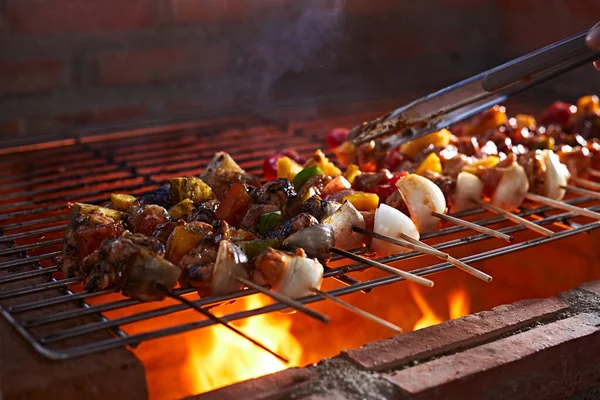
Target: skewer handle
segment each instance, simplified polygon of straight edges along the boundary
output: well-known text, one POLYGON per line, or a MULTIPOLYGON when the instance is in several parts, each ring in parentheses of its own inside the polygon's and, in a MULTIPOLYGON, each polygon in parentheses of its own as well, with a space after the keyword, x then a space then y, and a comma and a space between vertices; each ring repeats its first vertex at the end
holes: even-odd
POLYGON ((245 285, 270 297, 295 309, 304 313, 313 318, 325 323, 329 323, 329 317, 323 314, 309 308, 303 304, 289 297, 277 292, 270 290, 247 279, 242 277, 233 276, 237 281, 245 285))
POLYGON ((447 254, 436 249, 429 248, 425 246, 420 242, 415 243, 407 240, 405 235, 402 239, 399 239, 391 236, 385 235, 368 230, 355 226, 352 229, 356 232, 381 240, 394 244, 408 248, 426 254, 441 258, 445 260, 447 258, 447 254))
POLYGON ((349 310, 359 315, 379 324, 388 328, 398 333, 403 333, 402 329, 396 325, 391 323, 368 312, 355 306, 332 295, 328 293, 312 287, 311 291, 327 299, 332 301, 349 310))
POLYGON ((440 213, 433 211, 432 215, 438 218, 452 223, 458 225, 465 227, 472 230, 510 242, 514 242, 514 237, 483 226, 472 222, 463 220, 459 218, 445 214, 440 213))
POLYGON ((543 196, 531 193, 526 194, 527 199, 557 208, 572 212, 579 215, 598 220, 600 220, 600 213, 589 210, 575 206, 543 196))
POLYGON ((596 198, 600 198, 600 192, 595 191, 578 187, 576 186, 566 185, 560 187, 564 189, 578 194, 596 198))
POLYGON ((485 202, 479 199, 474 199, 473 202, 477 204, 485 210, 493 212, 502 216, 509 220, 510 220, 527 228, 534 231, 546 236, 551 237, 555 235, 555 232, 543 227, 528 220, 510 212, 504 210, 491 204, 485 202))
POLYGON ((434 287, 434 282, 428 279, 420 277, 416 275, 394 268, 382 263, 369 259, 365 258, 344 250, 336 248, 330 248, 330 252, 338 254, 350 259, 385 271, 392 274, 399 276, 403 278, 428 287, 434 287))

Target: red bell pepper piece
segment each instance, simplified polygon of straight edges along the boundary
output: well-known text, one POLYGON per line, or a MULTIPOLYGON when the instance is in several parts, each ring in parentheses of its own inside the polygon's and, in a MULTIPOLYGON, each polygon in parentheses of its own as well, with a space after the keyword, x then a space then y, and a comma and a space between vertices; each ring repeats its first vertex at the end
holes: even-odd
POLYGON ((250 206, 252 202, 251 196, 247 193, 244 185, 239 182, 234 182, 219 205, 215 213, 215 219, 224 220, 230 224, 237 227, 241 221, 245 212, 250 206))

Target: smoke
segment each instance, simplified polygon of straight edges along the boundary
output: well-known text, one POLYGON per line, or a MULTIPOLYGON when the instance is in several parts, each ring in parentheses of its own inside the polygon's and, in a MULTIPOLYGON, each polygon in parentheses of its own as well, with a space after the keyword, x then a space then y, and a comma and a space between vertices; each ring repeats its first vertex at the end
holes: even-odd
POLYGON ((252 36, 252 40, 242 52, 243 56, 238 59, 238 76, 241 81, 238 86, 244 99, 253 103, 265 104, 269 102, 269 93, 274 84, 285 74, 289 72, 299 73, 304 69, 307 62, 326 44, 340 35, 343 16, 342 11, 345 0, 304 0, 296 2, 287 3, 291 8, 301 4, 302 9, 295 13, 296 17, 289 21, 275 24, 265 23, 258 27, 252 36))

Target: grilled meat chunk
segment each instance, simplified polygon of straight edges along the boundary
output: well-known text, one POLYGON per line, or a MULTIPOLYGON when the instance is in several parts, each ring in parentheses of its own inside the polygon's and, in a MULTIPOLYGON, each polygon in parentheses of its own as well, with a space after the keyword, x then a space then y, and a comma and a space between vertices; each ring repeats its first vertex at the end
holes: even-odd
POLYGON ((456 178, 450 176, 437 174, 438 173, 425 172, 423 176, 434 182, 441 190, 445 198, 447 204, 450 208, 453 203, 453 198, 456 191, 456 178))
POLYGON ((200 177, 204 183, 208 184, 218 199, 222 199, 234 182, 239 182, 256 188, 260 188, 260 182, 258 178, 252 175, 248 174, 241 168, 237 164, 230 155, 224 152, 217 153, 203 172, 200 177))
POLYGON ((97 206, 79 203, 76 203, 73 207, 69 223, 64 234, 62 250, 60 255, 56 257, 55 261, 65 276, 69 277, 81 275, 80 265, 82 260, 97 249, 105 239, 120 236, 125 230, 122 220, 126 214, 113 210, 97 206))
POLYGON ((127 220, 128 226, 132 232, 149 236, 152 235, 158 226, 164 224, 170 220, 170 214, 165 208, 160 206, 151 204, 152 205, 142 205, 135 211, 132 214, 127 220))
POLYGON ((287 204, 289 200, 296 198, 297 195, 291 182, 287 179, 283 178, 272 180, 264 184, 254 195, 255 201, 260 204, 275 205, 278 209, 282 209, 287 204))
POLYGON ((533 193, 543 195, 545 194, 545 172, 546 168, 542 159, 540 151, 531 151, 527 153, 517 156, 517 161, 524 169, 529 182, 529 190, 533 193))
POLYGON ((366 172, 362 173, 355 178, 352 187, 354 190, 359 191, 369 192, 372 188, 382 183, 382 182, 390 180, 392 178, 392 174, 387 169, 383 169, 378 172, 366 172))
POLYGON ((298 231, 307 227, 315 225, 320 222, 313 216, 306 213, 302 213, 282 223, 279 229, 275 230, 271 232, 266 236, 269 238, 277 238, 281 240, 298 231))
POLYGON ((170 290, 176 285, 181 270, 163 258, 165 251, 165 246, 156 239, 139 234, 127 234, 118 238, 106 239, 99 248, 83 260, 83 268, 86 272, 85 283, 85 288, 90 291, 103 289, 113 285, 125 295, 138 300, 147 301, 161 300, 165 298, 165 293, 158 289, 157 285, 161 285, 170 290))

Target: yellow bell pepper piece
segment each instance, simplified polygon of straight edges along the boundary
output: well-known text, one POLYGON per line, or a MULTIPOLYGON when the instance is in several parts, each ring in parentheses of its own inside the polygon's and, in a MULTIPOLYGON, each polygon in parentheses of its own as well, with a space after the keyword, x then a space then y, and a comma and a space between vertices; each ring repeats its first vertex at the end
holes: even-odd
POLYGON ((172 218, 177 219, 181 218, 189 213, 194 210, 194 202, 190 199, 184 199, 169 209, 169 212, 172 218))
POLYGON ((597 114, 600 110, 600 99, 595 95, 588 96, 584 96, 578 99, 577 104, 577 114, 580 115, 593 114, 597 114))
POLYGON ((351 194, 344 197, 342 203, 348 201, 359 211, 371 211, 377 209, 379 202, 379 198, 377 194, 372 193, 360 192, 355 193, 351 194))
POLYGON ((172 204, 176 204, 185 199, 189 199, 197 204, 215 196, 210 186, 205 183, 202 179, 194 177, 178 177, 169 179, 171 198, 172 204))
POLYGON ((516 123, 516 127, 519 128, 527 128, 531 130, 535 129, 537 125, 536 120, 532 115, 524 114, 517 114, 515 117, 516 123))
POLYGON ((123 194, 111 193, 110 198, 111 208, 117 210, 122 211, 126 211, 129 207, 135 203, 136 197, 127 194, 123 194))
POLYGON ((343 176, 347 179, 350 184, 353 184, 355 178, 361 174, 361 172, 357 164, 350 164, 344 173, 343 176))
POLYGON ((285 178, 292 181, 299 172, 303 170, 302 166, 290 158, 285 156, 280 158, 277 162, 277 174, 278 178, 285 178))
POLYGON ((341 170, 327 158, 323 152, 319 149, 311 156, 305 164, 304 167, 305 168, 316 165, 322 170, 324 174, 332 177, 336 177, 342 175, 341 170))
POLYGON ((420 175, 428 171, 440 174, 442 174, 442 166, 440 158, 434 153, 430 153, 423 161, 419 166, 415 172, 420 175))
POLYGON ((499 157, 492 155, 483 158, 478 160, 471 164, 466 165, 463 167, 463 171, 475 174, 479 168, 490 168, 495 166, 500 161, 499 157))
POLYGON ((452 135, 452 133, 447 129, 442 129, 442 130, 429 134, 421 138, 416 139, 402 145, 399 149, 400 153, 413 157, 424 149, 430 145, 438 146, 442 146, 444 147, 449 145, 452 135))

